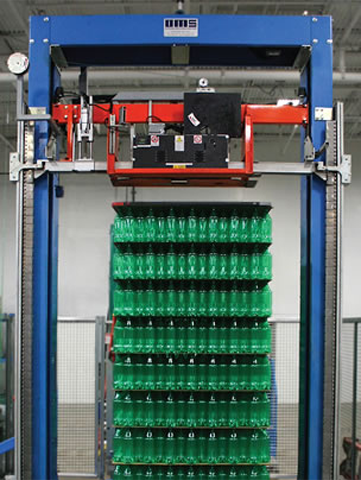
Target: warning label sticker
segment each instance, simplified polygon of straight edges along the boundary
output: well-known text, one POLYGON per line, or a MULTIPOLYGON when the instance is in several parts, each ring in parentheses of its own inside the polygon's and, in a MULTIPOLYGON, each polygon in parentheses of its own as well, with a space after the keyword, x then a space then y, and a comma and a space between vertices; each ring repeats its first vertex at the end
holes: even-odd
POLYGON ((184 136, 182 135, 176 135, 174 139, 175 144, 174 147, 175 151, 182 152, 184 151, 184 136))
POLYGON ((194 135, 193 138, 193 143, 196 144, 202 144, 202 135, 194 135))
POLYGON ((155 147, 159 147, 160 142, 159 137, 158 135, 151 135, 151 146, 155 147))

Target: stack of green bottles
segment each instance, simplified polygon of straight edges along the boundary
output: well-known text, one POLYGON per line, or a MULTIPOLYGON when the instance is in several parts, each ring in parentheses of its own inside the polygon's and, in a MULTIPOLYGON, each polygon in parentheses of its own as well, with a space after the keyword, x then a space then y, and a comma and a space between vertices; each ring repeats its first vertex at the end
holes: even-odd
POLYGON ((199 354, 210 353, 219 354, 223 353, 240 354, 265 354, 270 353, 271 337, 271 329, 268 321, 256 321, 252 319, 242 319, 234 318, 230 320, 218 318, 209 322, 209 318, 199 318, 195 319, 185 318, 159 318, 155 320, 149 320, 144 327, 142 321, 130 317, 119 319, 114 331, 113 351, 117 353, 152 353, 157 354, 166 353, 183 354, 199 354))
POLYGON ((202 280, 206 279, 217 280, 271 280, 272 274, 272 255, 267 251, 252 251, 248 253, 234 245, 230 251, 226 246, 218 248, 213 244, 199 251, 191 244, 182 245, 182 249, 175 249, 173 244, 168 245, 148 246, 145 253, 142 245, 134 245, 128 244, 127 248, 117 253, 114 257, 114 270, 113 274, 115 280, 126 280, 130 279, 143 280, 154 280, 187 279, 202 280))
POLYGON ((186 355, 173 356, 159 355, 120 355, 113 369, 114 379, 114 390, 207 390, 262 391, 270 389, 271 370, 269 361, 266 356, 252 355, 242 356, 220 355, 210 357, 209 355, 196 355, 192 356, 186 355))
POLYGON ((114 223, 114 242, 119 243, 187 243, 248 243, 269 244, 272 240, 272 222, 269 213, 270 207, 262 205, 237 206, 231 207, 224 206, 216 208, 210 206, 192 207, 182 206, 166 207, 162 205, 155 205, 149 208, 140 206, 136 205, 124 205, 118 209, 118 214, 114 223))
POLYGON ((121 428, 116 430, 113 442, 114 454, 114 461, 118 463, 143 463, 176 464, 263 464, 269 462, 269 436, 263 429, 252 430, 220 429, 215 430, 204 429, 200 430, 186 429, 144 429, 140 428, 134 429, 121 428))
POLYGON ((209 479, 234 480, 269 480, 269 474, 267 468, 263 466, 247 467, 249 466, 213 466, 205 467, 201 466, 195 467, 170 466, 166 468, 157 466, 126 466, 116 466, 112 480, 122 480, 126 479, 133 480, 155 479, 156 480, 184 480, 188 479, 205 480, 209 479))
POLYGON ((215 282, 208 284, 197 283, 193 281, 177 285, 170 281, 168 287, 161 284, 158 289, 154 282, 149 282, 144 286, 140 287, 137 283, 133 284, 129 280, 124 286, 114 292, 114 315, 119 316, 160 317, 221 317, 259 317, 268 318, 271 314, 271 308, 272 298, 269 286, 256 283, 246 289, 243 285, 233 282, 229 285, 223 281, 219 285, 215 282))
POLYGON ((268 428, 270 424, 270 403, 269 396, 262 392, 243 393, 233 392, 209 392, 171 392, 166 396, 161 392, 117 392, 114 399, 114 426, 119 427, 127 427, 131 426, 144 427, 208 427, 268 428))
POLYGON ((112 259, 112 276, 116 283, 113 312, 117 319, 114 331, 113 350, 116 356, 114 368, 114 461, 117 465, 114 478, 173 478, 270 479, 265 466, 270 460, 268 428, 270 424, 270 402, 268 393, 271 387, 271 373, 268 355, 271 349, 271 330, 267 320, 272 312, 272 295, 268 284, 272 277, 272 257, 268 250, 272 239, 272 225, 269 205, 255 204, 144 204, 118 205, 113 230, 115 249, 112 259))

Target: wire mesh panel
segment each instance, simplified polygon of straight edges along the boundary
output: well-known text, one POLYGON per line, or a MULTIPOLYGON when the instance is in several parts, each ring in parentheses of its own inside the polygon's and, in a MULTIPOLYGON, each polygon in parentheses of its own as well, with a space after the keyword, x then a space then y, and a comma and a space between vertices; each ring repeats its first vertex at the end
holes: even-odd
POLYGON ((96 363, 96 320, 84 320, 68 319, 58 321, 58 339, 57 360, 58 382, 58 472, 65 473, 95 474, 96 465, 97 431, 96 375, 95 367, 96 363))
MULTIPOLYGON (((352 436, 355 435, 356 445, 361 437, 361 361, 360 353, 361 351, 361 318, 345 319, 342 328, 341 359, 341 376, 340 409, 340 448, 341 478, 351 478, 352 472, 352 456, 351 447, 353 444, 352 436), (348 457, 348 461, 344 460, 348 457)), ((360 454, 358 450, 355 459, 355 479, 360 467, 360 454)))
POLYGON ((292 478, 297 476, 298 458, 298 438, 299 380, 299 320, 273 319, 271 323, 272 327, 272 352, 271 356, 272 374, 271 414, 271 428, 270 432, 271 444, 271 472, 275 478, 285 476, 292 478))

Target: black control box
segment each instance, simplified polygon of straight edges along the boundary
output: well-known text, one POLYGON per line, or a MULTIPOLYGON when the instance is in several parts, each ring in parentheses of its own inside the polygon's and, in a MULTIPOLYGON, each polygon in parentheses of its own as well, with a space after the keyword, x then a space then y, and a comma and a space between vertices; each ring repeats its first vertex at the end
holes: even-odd
POLYGON ((205 93, 201 92, 197 93, 184 93, 184 134, 200 134, 204 133, 216 135, 219 134, 225 134, 232 138, 239 138, 241 135, 241 95, 236 93, 205 93))
POLYGON ((229 146, 229 137, 226 135, 207 135, 196 134, 192 135, 155 135, 135 136, 133 140, 133 168, 228 168, 229 146))

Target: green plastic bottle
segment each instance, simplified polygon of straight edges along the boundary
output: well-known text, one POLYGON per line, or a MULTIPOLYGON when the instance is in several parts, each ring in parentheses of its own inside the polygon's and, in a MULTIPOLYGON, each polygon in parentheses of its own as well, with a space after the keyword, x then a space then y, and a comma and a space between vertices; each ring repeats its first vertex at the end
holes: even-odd
POLYGON ((196 426, 197 424, 197 404, 194 398, 193 394, 190 394, 186 404, 186 421, 188 426, 196 426))
POLYGON ((186 278, 189 279, 196 279, 198 276, 198 270, 199 272, 198 263, 198 257, 196 254, 194 246, 190 246, 192 247, 187 255, 186 268, 186 278))
POLYGON ((168 252, 166 256, 166 278, 169 279, 175 279, 178 274, 177 256, 174 249, 173 245, 170 245, 169 248, 168 252))
POLYGON ((226 290, 226 286, 224 282, 222 282, 220 290, 218 292, 218 315, 222 317, 226 317, 229 316, 229 294, 226 290))
POLYGON ((186 313, 188 317, 194 317, 198 315, 198 310, 199 298, 197 290, 194 282, 192 280, 190 283, 188 294, 188 299, 187 306, 186 304, 187 309, 186 313))
POLYGON ((218 389, 218 365, 217 365, 215 357, 212 357, 209 363, 209 367, 208 369, 209 373, 208 382, 208 389, 210 390, 214 390, 218 389))
POLYGON ((211 353, 217 353, 218 345, 219 344, 218 339, 218 328, 215 320, 212 320, 209 326, 208 331, 208 352, 211 353))
POLYGON ((210 279, 217 279, 219 270, 219 256, 217 253, 216 246, 212 245, 210 253, 208 257, 208 267, 207 278, 210 279))
POLYGON ((271 216, 268 214, 260 218, 259 233, 260 241, 266 243, 271 243, 272 241, 272 220, 271 216))
POLYGON ((182 430, 177 430, 176 433, 176 463, 186 463, 187 460, 186 451, 187 442, 185 434, 182 430))
POLYGON ((198 239, 198 231, 197 218, 194 207, 193 209, 192 207, 186 221, 186 237, 188 242, 196 242, 198 239))
POLYGON ((216 287, 215 282, 212 282, 211 287, 208 293, 208 316, 213 317, 217 317, 219 314, 218 296, 218 292, 216 287))
POLYGON ((208 239, 208 220, 206 215, 205 212, 201 212, 198 218, 198 242, 206 242, 208 239))
POLYGON ((145 220, 143 216, 138 211, 138 213, 134 218, 134 233, 135 233, 134 237, 136 242, 142 243, 146 241, 146 230, 144 226, 145 224, 145 220))
POLYGON ((127 429, 129 430, 126 430, 122 439, 122 445, 121 449, 122 455, 122 461, 125 463, 132 463, 134 460, 134 441, 131 430, 127 429))
POLYGON ((217 215, 216 209, 212 209, 209 217, 208 218, 207 241, 213 243, 211 242, 215 242, 219 241, 218 235, 219 223, 219 218, 217 215))
POLYGON ((201 430, 198 432, 197 439, 197 447, 198 445, 197 451, 198 459, 198 463, 207 463, 208 461, 207 453, 208 441, 208 436, 206 432, 206 430, 201 430))
POLYGON ((248 225, 249 221, 248 217, 244 216, 241 216, 240 219, 239 226, 239 230, 238 241, 242 243, 248 243, 250 240, 249 234, 248 229, 249 231, 248 225))
POLYGON ((198 455, 197 454, 197 443, 195 434, 193 430, 190 430, 188 434, 186 441, 186 454, 184 460, 186 463, 190 464, 195 463, 198 455))
POLYGON ((137 254, 136 256, 135 254, 135 268, 134 279, 144 279, 145 277, 145 255, 141 254, 137 254))
POLYGON ((176 298, 178 299, 176 300, 177 316, 180 317, 185 317, 187 314, 187 308, 189 301, 189 293, 184 290, 182 288, 177 291, 176 298))
POLYGON ((146 399, 144 403, 144 425, 149 427, 154 426, 155 420, 155 403, 152 397, 151 393, 147 393, 146 399))
POLYGON ((187 365, 187 380, 186 378, 187 385, 187 389, 192 390, 196 390, 198 386, 197 383, 197 366, 195 362, 195 359, 192 355, 192 358, 191 356, 187 365))
POLYGON ((186 218, 184 214, 184 212, 179 211, 177 215, 177 233, 178 237, 177 240, 179 242, 183 242, 187 241, 186 234, 186 218))
POLYGON ((166 314, 168 317, 172 317, 176 316, 177 312, 177 296, 174 285, 172 281, 169 282, 169 283, 167 295, 166 314))
POLYGON ((189 325, 187 329, 186 328, 187 336, 187 351, 190 353, 196 353, 197 349, 197 329, 195 325, 195 321, 191 320, 189 325))
POLYGON ((202 317, 207 316, 208 312, 208 296, 202 281, 202 283, 198 292, 198 316, 202 317))
POLYGON ((165 413, 165 425, 168 427, 174 427, 176 422, 175 421, 176 414, 177 412, 176 408, 176 404, 173 398, 173 395, 170 393, 167 397, 164 413, 165 413))
POLYGON ((219 407, 218 403, 215 398, 214 394, 211 394, 207 407, 208 414, 207 417, 207 422, 209 427, 215 427, 218 425, 219 407))
POLYGON ((157 240, 157 222, 153 209, 149 209, 148 213, 145 220, 145 227, 146 241, 149 242, 153 242, 157 240))
POLYGON ((175 366, 174 362, 173 357, 169 357, 165 366, 165 381, 166 389, 171 390, 175 388, 176 387, 175 376, 175 366))
POLYGON ((218 227, 219 231, 218 232, 218 241, 225 243, 229 242, 230 235, 229 228, 229 222, 227 217, 223 211, 221 215, 219 218, 219 223, 218 227))
POLYGON ((232 430, 230 434, 229 441, 229 462, 232 463, 238 463, 239 461, 239 452, 238 448, 239 448, 238 434, 236 430, 232 430))
POLYGON ((168 242, 174 242, 178 241, 177 236, 177 222, 173 207, 172 209, 171 207, 170 209, 166 219, 166 237, 168 242))
POLYGON ((184 251, 180 251, 178 254, 177 259, 178 268, 177 275, 176 279, 186 279, 187 277, 187 256, 184 251))
POLYGON ((207 352, 208 348, 207 339, 207 333, 206 320, 202 319, 199 319, 198 322, 197 343, 198 341, 198 351, 199 353, 203 353, 207 352))
POLYGON ((209 371, 208 365, 203 359, 202 362, 197 364, 197 388, 200 390, 204 390, 208 388, 208 369, 209 371))
POLYGON ((217 436, 216 432, 213 430, 209 433, 208 437, 207 454, 207 462, 210 463, 217 463, 218 452, 217 443, 217 436))
POLYGON ((239 242, 240 238, 240 219, 235 209, 233 209, 231 213, 231 215, 229 219, 229 239, 231 243, 239 242))
POLYGON ((167 315, 167 300, 168 296, 166 291, 162 288, 159 288, 156 293, 156 303, 155 308, 156 316, 161 317, 163 317, 167 315))
POLYGON ((156 219, 156 238, 157 242, 164 242, 168 239, 167 238, 166 217, 163 211, 161 211, 157 214, 156 219))
POLYGON ((147 430, 146 434, 145 435, 143 447, 144 457, 144 462, 148 463, 152 463, 154 462, 154 458, 155 450, 154 451, 155 444, 152 430, 147 430))
POLYGON ((171 430, 169 430, 166 435, 165 446, 164 450, 165 458, 165 462, 169 464, 171 464, 175 463, 176 451, 176 442, 174 432, 171 430))
POLYGON ((201 280, 207 278, 208 266, 208 257, 202 250, 197 256, 197 261, 198 259, 197 265, 197 269, 196 278, 201 280))
POLYGON ((171 319, 167 321, 167 325, 165 329, 166 339, 165 346, 165 350, 170 353, 176 351, 178 347, 177 343, 177 339, 176 335, 177 331, 176 331, 173 319, 171 317, 171 319))
POLYGON ((165 438, 162 430, 155 430, 153 434, 154 442, 154 456, 155 462, 160 463, 165 463, 164 452, 165 438))
POLYGON ((159 251, 156 256, 155 259, 156 260, 155 265, 155 278, 159 279, 159 280, 168 278, 167 277, 166 270, 167 270, 166 261, 166 256, 164 252, 163 251, 159 251))
POLYGON ((135 240, 135 219, 132 211, 131 208, 127 208, 124 221, 125 221, 124 241, 127 242, 134 242, 135 240))

